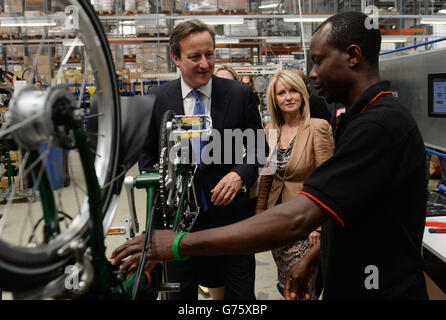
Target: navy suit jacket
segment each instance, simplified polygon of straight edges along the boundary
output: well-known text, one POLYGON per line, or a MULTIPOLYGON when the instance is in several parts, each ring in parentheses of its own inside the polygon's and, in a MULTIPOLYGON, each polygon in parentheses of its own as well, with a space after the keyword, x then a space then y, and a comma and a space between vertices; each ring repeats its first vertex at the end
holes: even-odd
MULTIPOLYGON (((243 131, 247 129, 254 129, 256 136, 260 133, 261 146, 267 146, 262 126, 260 116, 255 99, 250 86, 235 80, 230 80, 213 76, 212 81, 211 114, 213 128, 220 133, 222 140, 222 148, 225 144, 224 129, 239 129, 243 131)), ((181 91, 181 80, 177 79, 150 90, 149 94, 155 95, 156 99, 147 136, 139 160, 139 171, 153 171, 153 165, 159 162, 159 136, 161 119, 166 110, 172 110, 178 115, 184 115, 183 101, 181 91)), ((205 164, 202 170, 197 173, 194 179, 195 183, 204 190, 208 205, 212 208, 210 192, 223 177, 232 170, 240 175, 248 191, 258 177, 259 170, 264 163, 246 163, 247 157, 243 158, 245 163, 223 163, 224 151, 222 150, 222 164, 205 164)), ((206 227, 223 225, 239 221, 254 214, 255 204, 249 197, 249 193, 241 190, 231 204, 223 207, 225 212, 220 218, 215 217, 207 223, 206 227)), ((256 154, 257 139, 255 144, 245 144, 248 154, 256 154)), ((268 150, 261 149, 262 155, 267 154, 268 150)), ((235 155, 235 150, 233 145, 231 154, 235 155)))

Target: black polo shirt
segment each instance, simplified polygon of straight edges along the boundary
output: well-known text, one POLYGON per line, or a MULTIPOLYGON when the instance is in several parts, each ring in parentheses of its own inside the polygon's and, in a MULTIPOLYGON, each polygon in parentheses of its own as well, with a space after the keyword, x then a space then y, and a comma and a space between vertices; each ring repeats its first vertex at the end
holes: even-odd
POLYGON ((309 100, 310 110, 310 115, 312 118, 316 118, 323 119, 330 123, 331 123, 331 115, 325 102, 324 99, 311 93, 310 96, 309 100))
POLYGON ((305 182, 302 193, 317 202, 332 218, 324 223, 321 238, 321 267, 324 286, 324 299, 427 299, 421 253, 422 238, 424 229, 426 206, 425 152, 422 138, 415 121, 408 111, 393 97, 389 82, 385 81, 377 83, 366 90, 341 118, 336 134, 335 155, 315 170, 305 182))

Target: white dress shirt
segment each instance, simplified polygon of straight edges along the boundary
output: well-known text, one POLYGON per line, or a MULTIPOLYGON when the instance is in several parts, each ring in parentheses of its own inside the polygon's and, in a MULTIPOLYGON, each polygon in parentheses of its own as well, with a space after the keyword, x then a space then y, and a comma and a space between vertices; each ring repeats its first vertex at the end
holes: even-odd
MULTIPOLYGON (((181 76, 181 85, 183 104, 185 115, 193 115, 195 104, 195 97, 192 93, 193 89, 185 83, 181 76)), ((200 93, 201 100, 204 106, 206 115, 210 116, 211 106, 212 79, 212 77, 207 84, 197 89, 200 93)))

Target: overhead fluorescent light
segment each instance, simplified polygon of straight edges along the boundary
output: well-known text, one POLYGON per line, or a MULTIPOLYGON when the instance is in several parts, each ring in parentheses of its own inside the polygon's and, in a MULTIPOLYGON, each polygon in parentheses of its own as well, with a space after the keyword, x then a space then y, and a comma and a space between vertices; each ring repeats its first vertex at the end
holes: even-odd
POLYGON ((393 36, 383 36, 382 39, 382 43, 401 43, 406 42, 408 41, 407 37, 393 36))
POLYGON ((46 17, 2 17, 4 18, 0 18, 0 27, 26 27, 47 26, 56 26, 56 22, 54 18, 46 17))
MULTIPOLYGON (((243 17, 235 16, 202 16, 198 18, 198 19, 209 25, 225 25, 242 24, 244 23, 244 19, 243 17)), ((197 19, 197 17, 192 17, 194 18, 186 18, 183 20, 186 20, 197 19)), ((178 20, 176 20, 176 23, 181 22, 178 20)))
POLYGON ((422 24, 446 24, 446 18, 442 17, 443 18, 422 18, 420 22, 422 24))
POLYGON ((300 43, 300 37, 265 37, 266 44, 267 43, 300 43))
POLYGON ((306 16, 298 17, 300 16, 296 16, 292 17, 287 17, 283 18, 283 21, 286 22, 291 22, 295 23, 296 22, 309 23, 313 23, 322 22, 326 20, 329 16, 306 16))
POLYGON ((275 8, 279 6, 279 3, 273 3, 269 4, 264 4, 259 6, 259 9, 262 9, 275 8))
POLYGON ((237 44, 239 43, 239 39, 237 38, 232 38, 220 37, 216 37, 215 40, 216 44, 237 44))
POLYGON ((122 25, 127 25, 134 26, 135 24, 135 20, 127 20, 123 21, 119 21, 119 24, 122 25))

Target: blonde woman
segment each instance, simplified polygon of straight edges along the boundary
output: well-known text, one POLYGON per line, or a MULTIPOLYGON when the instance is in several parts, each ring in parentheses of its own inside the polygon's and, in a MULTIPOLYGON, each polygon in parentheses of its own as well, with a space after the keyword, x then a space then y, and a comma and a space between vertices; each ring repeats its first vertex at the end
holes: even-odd
POLYGON ((235 80, 239 80, 239 77, 235 70, 229 65, 223 65, 219 67, 218 67, 214 73, 216 76, 228 79, 235 80))
MULTIPOLYGON (((256 209, 257 214, 273 206, 290 200, 297 196, 302 189, 303 183, 313 170, 331 157, 334 147, 331 125, 325 120, 310 118, 309 101, 309 95, 305 83, 296 71, 282 70, 275 74, 270 81, 267 91, 267 107, 272 121, 265 128, 271 153, 260 178, 259 191, 256 209)), ((283 247, 273 249, 272 253, 278 269, 278 288, 282 295, 287 272, 308 252, 311 246, 309 238, 283 247)), ((310 281, 309 285, 312 298, 315 298, 314 276, 310 281)), ((311 233, 319 234, 320 230, 316 230, 311 233)), ((313 234, 311 238, 319 238, 313 234)))

